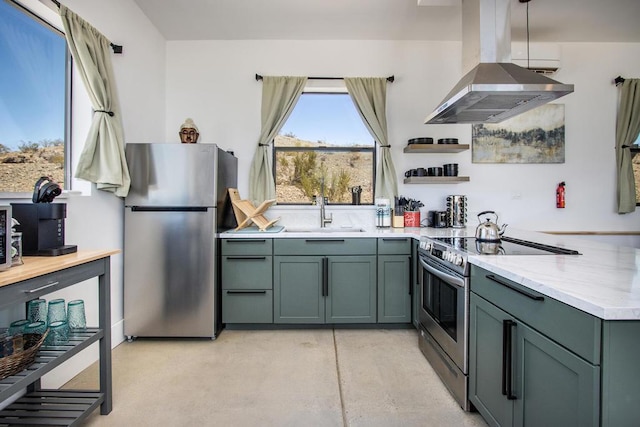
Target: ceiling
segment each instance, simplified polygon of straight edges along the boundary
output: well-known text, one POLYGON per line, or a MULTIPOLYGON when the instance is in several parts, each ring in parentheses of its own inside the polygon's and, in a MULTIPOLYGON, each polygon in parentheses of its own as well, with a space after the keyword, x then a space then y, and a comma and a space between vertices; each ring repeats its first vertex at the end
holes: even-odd
MULTIPOLYGON (((303 40, 461 40, 461 0, 188 0, 134 0, 167 40, 258 40, 262 39, 303 40), (426 4, 454 4, 454 6, 430 6, 426 4)), ((640 42, 640 0, 529 0, 530 41, 535 42, 640 42)), ((526 41, 526 15, 527 3, 511 0, 512 41, 526 41)))

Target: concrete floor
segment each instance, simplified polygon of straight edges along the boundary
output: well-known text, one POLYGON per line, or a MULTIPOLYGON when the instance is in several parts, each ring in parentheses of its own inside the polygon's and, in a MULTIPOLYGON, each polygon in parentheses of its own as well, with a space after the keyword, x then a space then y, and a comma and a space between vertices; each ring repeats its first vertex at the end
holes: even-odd
MULTIPOLYGON (((140 339, 130 343, 123 343, 113 350, 113 412, 102 417, 97 409, 87 422, 88 426, 388 426, 487 426, 478 413, 465 413, 456 403, 419 350, 416 330, 325 330, 223 331, 217 340, 158 340, 140 339)), ((97 366, 95 364, 69 382, 64 388, 97 388, 97 366)))

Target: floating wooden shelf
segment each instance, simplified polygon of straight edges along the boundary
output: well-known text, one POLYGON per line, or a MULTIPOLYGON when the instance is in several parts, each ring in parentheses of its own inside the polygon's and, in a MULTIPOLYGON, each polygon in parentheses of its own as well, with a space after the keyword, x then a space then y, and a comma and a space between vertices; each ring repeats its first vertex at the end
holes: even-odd
POLYGON ((406 153, 456 153, 464 151, 469 149, 469 144, 412 144, 405 146, 403 152, 406 153))
POLYGON ((404 184, 446 184, 466 182, 470 181, 470 177, 460 176, 412 176, 404 179, 404 184))

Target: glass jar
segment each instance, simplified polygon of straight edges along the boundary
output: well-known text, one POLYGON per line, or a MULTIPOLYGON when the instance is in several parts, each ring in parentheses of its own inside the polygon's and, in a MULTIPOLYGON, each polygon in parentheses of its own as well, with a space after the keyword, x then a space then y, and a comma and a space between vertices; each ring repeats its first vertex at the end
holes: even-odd
POLYGON ((12 232, 11 237, 11 259, 12 257, 11 264, 12 266, 17 265, 23 265, 22 252, 22 232, 12 232))

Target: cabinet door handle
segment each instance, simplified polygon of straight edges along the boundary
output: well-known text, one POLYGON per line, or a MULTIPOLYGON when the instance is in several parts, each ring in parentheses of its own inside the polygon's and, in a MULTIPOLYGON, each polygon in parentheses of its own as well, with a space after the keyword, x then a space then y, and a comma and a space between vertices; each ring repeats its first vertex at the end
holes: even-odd
POLYGON ((409 261, 409 295, 412 295, 413 279, 412 257, 413 256, 410 256, 408 257, 409 261))
POLYGON ((310 243, 344 243, 345 241, 345 239, 305 239, 305 242, 310 243))
POLYGON ((512 345, 512 330, 518 325, 513 321, 508 319, 503 321, 503 343, 502 366, 502 394, 506 396, 508 400, 514 400, 518 397, 513 393, 512 384, 512 366, 513 362, 512 345))
POLYGON ((24 291, 24 293, 31 294, 29 293, 34 293, 59 284, 59 283, 57 280, 56 282, 50 283, 46 285, 39 287, 35 289, 27 290, 24 291))
POLYGON ((264 256, 227 256, 226 259, 229 260, 266 260, 266 257, 264 256))
POLYGON ((493 275, 486 275, 486 278, 502 285, 512 290, 533 300, 538 301, 544 301, 544 297, 537 295, 535 295, 520 289, 498 278, 493 275))
POLYGON ((383 241, 406 241, 409 239, 407 238, 402 238, 398 237, 396 238, 382 238, 383 241))
POLYGON ((324 257, 323 259, 322 257, 322 296, 328 296, 329 289, 328 288, 328 258, 324 257))
POLYGON ((226 293, 229 294, 266 294, 266 290, 256 290, 252 291, 244 290, 235 290, 237 291, 231 290, 227 290, 226 293))
POLYGON ((233 243, 266 243, 266 239, 226 239, 226 241, 228 244, 233 243))

